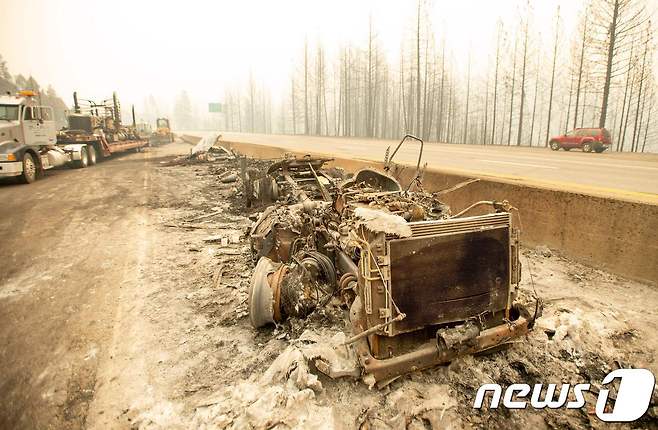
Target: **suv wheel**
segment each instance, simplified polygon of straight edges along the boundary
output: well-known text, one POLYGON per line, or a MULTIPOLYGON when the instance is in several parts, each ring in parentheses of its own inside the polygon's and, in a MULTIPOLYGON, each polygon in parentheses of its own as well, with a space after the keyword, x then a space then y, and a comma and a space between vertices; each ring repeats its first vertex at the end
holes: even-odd
POLYGON ((585 142, 582 147, 583 152, 589 153, 592 152, 592 146, 591 142, 585 142))
POLYGON ((560 149, 560 147, 559 143, 555 141, 551 141, 550 144, 550 148, 554 151, 556 151, 560 149))

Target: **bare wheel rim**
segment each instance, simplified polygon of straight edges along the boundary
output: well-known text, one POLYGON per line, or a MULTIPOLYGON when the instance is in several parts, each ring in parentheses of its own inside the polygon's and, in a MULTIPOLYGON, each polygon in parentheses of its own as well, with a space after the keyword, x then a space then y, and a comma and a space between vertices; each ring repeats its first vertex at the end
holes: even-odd
POLYGON ((87 160, 88 153, 86 149, 87 148, 82 148, 81 152, 81 156, 80 163, 82 166, 87 166, 88 164, 88 158, 87 160))
POLYGON ((96 160, 96 152, 94 148, 89 148, 88 151, 89 164, 95 164, 96 160))
POLYGON ((24 165, 24 169, 27 177, 31 178, 35 178, 36 176, 36 166, 31 156, 26 156, 24 165))

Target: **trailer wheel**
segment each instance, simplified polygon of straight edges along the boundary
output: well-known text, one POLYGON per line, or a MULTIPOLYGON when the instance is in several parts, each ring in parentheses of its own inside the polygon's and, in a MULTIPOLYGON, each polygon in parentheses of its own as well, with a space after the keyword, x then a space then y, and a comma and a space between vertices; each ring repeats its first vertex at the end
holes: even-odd
POLYGON ((100 143, 94 143, 93 146, 96 156, 96 163, 102 162, 105 157, 105 156, 102 151, 102 147, 100 143))
POLYGON ((90 145, 86 147, 86 148, 88 152, 87 156, 88 160, 88 165, 91 166, 95 165, 97 162, 97 158, 96 149, 91 145, 90 145))
POLYGON ((82 159, 74 161, 74 166, 77 168, 86 168, 88 165, 88 152, 86 147, 81 148, 80 157, 82 159))
POLYGON ((28 184, 32 183, 36 180, 37 176, 37 167, 33 157, 30 153, 25 153, 23 157, 23 172, 20 178, 23 183, 28 184))

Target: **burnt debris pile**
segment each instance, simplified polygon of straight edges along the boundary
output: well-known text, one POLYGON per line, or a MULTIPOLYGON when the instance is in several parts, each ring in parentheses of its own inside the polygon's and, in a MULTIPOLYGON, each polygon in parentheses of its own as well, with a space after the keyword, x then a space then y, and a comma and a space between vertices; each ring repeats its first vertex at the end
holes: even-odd
POLYGON ((332 159, 311 157, 288 157, 271 163, 267 169, 253 168, 242 160, 240 172, 245 205, 264 207, 248 233, 255 266, 249 290, 249 314, 252 325, 257 328, 272 324, 283 324, 289 317, 303 318, 315 310, 330 304, 343 307, 351 332, 342 344, 353 355, 356 371, 339 371, 320 357, 315 362, 317 368, 331 377, 360 375, 369 385, 383 386, 403 374, 448 362, 459 356, 489 350, 525 334, 533 325, 539 307, 532 306, 532 315, 517 301, 520 276, 518 230, 512 220, 512 207, 506 202, 477 202, 490 208, 487 213, 469 216, 467 210, 454 215, 438 196, 424 191, 422 185, 421 151, 411 183, 401 184, 396 173, 402 170, 391 161, 408 135, 385 161, 385 172, 367 168, 348 176, 338 169, 325 167, 332 159))

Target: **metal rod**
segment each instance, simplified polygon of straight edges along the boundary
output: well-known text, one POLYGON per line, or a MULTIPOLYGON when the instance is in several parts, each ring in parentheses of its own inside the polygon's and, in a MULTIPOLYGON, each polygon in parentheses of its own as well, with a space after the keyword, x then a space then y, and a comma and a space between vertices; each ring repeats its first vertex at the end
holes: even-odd
POLYGON ((376 332, 390 325, 395 322, 403 320, 407 316, 403 313, 399 313, 396 317, 387 322, 381 323, 370 328, 346 340, 342 345, 347 345, 355 342, 360 339, 376 332))

